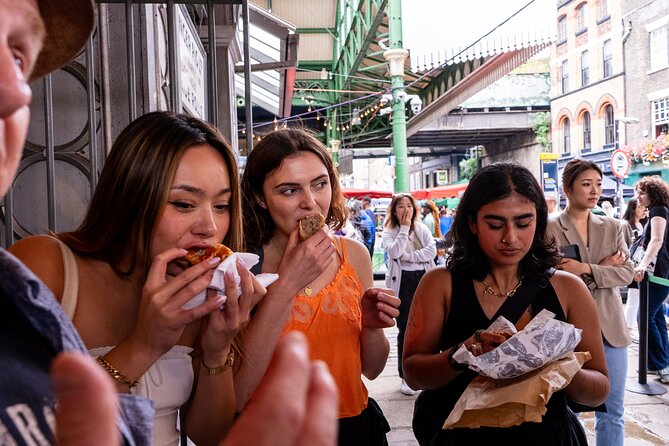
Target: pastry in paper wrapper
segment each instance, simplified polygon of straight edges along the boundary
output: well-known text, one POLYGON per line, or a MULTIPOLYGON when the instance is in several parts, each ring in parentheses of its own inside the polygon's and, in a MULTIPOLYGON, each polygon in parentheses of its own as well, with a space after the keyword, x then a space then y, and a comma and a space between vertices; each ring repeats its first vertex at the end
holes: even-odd
MULTIPOLYGON (((475 356, 463 346, 454 353, 453 359, 460 363, 466 364, 471 369, 483 376, 498 379, 505 379, 517 377, 542 367, 569 353, 573 352, 581 339, 581 330, 568 323, 554 319, 554 313, 544 309, 531 320, 523 330, 517 333, 494 349, 479 356, 475 356)), ((500 332, 505 331, 516 331, 514 325, 501 316, 492 323, 488 330, 500 332)))
MULTIPOLYGON (((238 295, 241 293, 240 277, 236 265, 238 258, 244 266, 249 269, 253 266, 258 263, 259 259, 258 255, 250 253, 233 253, 223 260, 218 266, 215 271, 209 287, 216 290, 221 294, 225 294, 225 284, 224 279, 226 271, 231 270, 234 276, 238 295)), ((182 306, 183 309, 190 309, 203 303, 206 298, 206 289, 182 306)), ((266 287, 278 279, 278 274, 259 274, 255 276, 259 283, 266 287)))
POLYGON ((461 396, 443 425, 444 429, 458 428, 499 427, 508 427, 527 422, 540 422, 547 410, 546 405, 553 393, 566 387, 585 362, 591 358, 590 352, 572 352, 538 370, 514 379, 498 380, 479 376, 470 383, 461 396))

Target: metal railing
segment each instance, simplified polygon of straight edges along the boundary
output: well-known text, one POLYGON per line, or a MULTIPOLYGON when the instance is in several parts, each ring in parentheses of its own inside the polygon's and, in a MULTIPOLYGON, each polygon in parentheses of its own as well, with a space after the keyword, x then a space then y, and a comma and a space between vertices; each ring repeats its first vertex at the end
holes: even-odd
MULTIPOLYGON (((96 187, 98 176, 115 135, 141 113, 162 109, 183 112, 178 65, 177 16, 185 10, 202 45, 205 60, 205 118, 221 129, 218 66, 217 53, 217 18, 226 25, 236 25, 240 7, 244 33, 243 57, 245 78, 247 146, 252 148, 253 134, 251 103, 248 0, 167 0, 163 2, 144 0, 97 0, 97 27, 80 55, 62 69, 33 84, 32 124, 15 183, 4 199, 0 211, 3 225, 0 242, 6 248, 18 238, 39 232, 70 230, 78 225, 76 213, 85 209, 96 187), (167 69, 165 73, 161 72, 160 52, 163 51, 167 69), (148 15, 153 5, 165 14, 148 15), (164 48, 160 48, 159 40, 166 37, 164 48), (201 20, 196 29, 193 18, 201 20), (166 35, 160 35, 161 25, 166 35)), ((236 132, 222 132, 236 141, 236 132)), ((235 98, 231 97, 229 106, 236 107, 235 98)))

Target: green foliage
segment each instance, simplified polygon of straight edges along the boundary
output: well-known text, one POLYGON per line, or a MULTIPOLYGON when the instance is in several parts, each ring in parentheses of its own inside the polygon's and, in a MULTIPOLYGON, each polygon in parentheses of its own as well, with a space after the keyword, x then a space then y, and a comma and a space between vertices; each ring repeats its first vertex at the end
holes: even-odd
POLYGON ((544 112, 535 114, 533 119, 532 128, 536 136, 537 141, 540 143, 543 152, 548 152, 550 148, 550 129, 551 119, 550 112, 544 112))
POLYGON ((459 162, 460 172, 460 176, 459 174, 460 179, 467 179, 467 180, 471 179, 477 170, 478 166, 478 157, 470 157, 459 162))

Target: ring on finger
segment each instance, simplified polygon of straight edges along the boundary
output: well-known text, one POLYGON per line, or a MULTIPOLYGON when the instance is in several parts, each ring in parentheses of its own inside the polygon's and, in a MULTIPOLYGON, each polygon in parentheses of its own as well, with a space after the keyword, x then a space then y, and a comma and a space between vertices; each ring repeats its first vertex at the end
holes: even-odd
POLYGON ((476 330, 474 334, 475 338, 479 343, 483 342, 483 341, 481 337, 481 333, 485 330, 479 329, 477 330, 476 330))

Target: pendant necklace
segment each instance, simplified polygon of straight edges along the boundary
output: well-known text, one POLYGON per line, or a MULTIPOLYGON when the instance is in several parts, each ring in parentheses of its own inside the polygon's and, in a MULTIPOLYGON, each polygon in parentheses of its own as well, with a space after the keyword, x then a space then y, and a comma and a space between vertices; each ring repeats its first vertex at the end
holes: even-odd
MULTIPOLYGON (((280 250, 276 244, 274 237, 270 240, 272 245, 281 259, 282 256, 283 258, 283 254, 280 250)), ((312 289, 310 285, 307 285, 303 290, 303 294, 309 297, 312 295, 312 289)))
POLYGON ((489 285, 483 280, 481 281, 484 287, 483 293, 485 297, 485 294, 490 294, 495 296, 499 298, 507 298, 513 296, 517 291, 521 285, 523 280, 524 276, 521 276, 518 282, 514 288, 509 291, 505 292, 497 292, 489 285))

